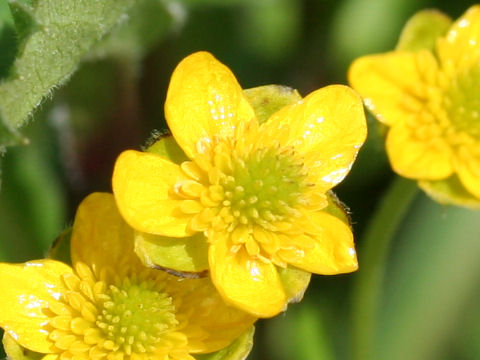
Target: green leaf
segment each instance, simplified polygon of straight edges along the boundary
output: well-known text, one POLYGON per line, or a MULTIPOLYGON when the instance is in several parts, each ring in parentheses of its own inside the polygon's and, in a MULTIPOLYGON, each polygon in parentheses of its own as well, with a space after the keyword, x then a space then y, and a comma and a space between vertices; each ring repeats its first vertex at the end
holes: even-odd
POLYGON ((289 87, 280 85, 267 85, 249 89, 245 89, 244 93, 250 103, 254 109, 259 123, 263 123, 273 114, 282 108, 298 101, 302 99, 298 91, 289 87))
POLYGON ((208 269, 208 243, 203 233, 198 233, 190 237, 182 238, 171 238, 151 234, 136 232, 135 237, 135 251, 139 257, 146 266, 163 269, 185 277, 196 277, 205 276, 208 269))
POLYGON ((21 144, 19 143, 27 144, 28 140, 20 135, 20 133, 11 127, 9 123, 5 121, 5 117, 1 115, 2 113, 0 108, 0 148, 6 146, 10 146, 16 144, 21 144))
POLYGON ((230 345, 226 348, 214 353, 208 354, 203 354, 195 355, 196 360, 244 360, 250 352, 253 345, 253 337, 255 329, 253 325, 251 328, 238 338, 230 345))
MULTIPOLYGON (((13 64, 13 70, 5 81, 0 84, 0 110, 3 115, 4 129, 17 129, 24 124, 33 111, 54 88, 64 83, 76 68, 84 55, 106 34, 123 19, 125 15, 136 2, 135 0, 36 0, 31 7, 21 5, 19 1, 15 0, 10 3, 15 16, 18 31, 26 37, 21 51, 13 64)), ((7 138, 2 137, 0 145, 11 144, 19 140, 7 134, 7 138)))
POLYGON ((10 68, 14 61, 17 50, 17 36, 15 29, 11 12, 6 1, 1 1, 0 4, 0 73, 0 80, 8 76, 10 68))
POLYGON ((20 44, 20 52, 29 36, 35 32, 41 29, 41 25, 36 21, 35 16, 31 7, 27 6, 24 2, 17 0, 10 0, 9 4, 12 16, 14 20, 15 26, 20 44))
POLYGON ((424 49, 433 50, 437 39, 446 33, 452 22, 451 18, 438 10, 429 9, 427 10, 419 11, 409 19, 402 31, 396 48, 397 50, 412 51, 416 51, 424 49))

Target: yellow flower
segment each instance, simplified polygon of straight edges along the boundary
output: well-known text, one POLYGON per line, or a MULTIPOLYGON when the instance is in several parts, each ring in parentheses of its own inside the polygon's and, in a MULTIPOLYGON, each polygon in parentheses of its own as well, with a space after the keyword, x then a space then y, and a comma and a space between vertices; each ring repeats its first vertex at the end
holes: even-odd
POLYGON ((480 6, 474 5, 453 24, 446 16, 438 12, 425 11, 418 14, 406 25, 396 51, 359 58, 352 65, 349 72, 350 83, 364 99, 365 104, 382 124, 387 126, 386 148, 393 170, 402 176, 417 180, 422 188, 440 202, 461 204, 474 207, 480 207, 480 6))
POLYGON ((130 359, 142 360, 195 359, 189 354, 213 352, 225 347, 252 325, 255 318, 225 304, 208 279, 181 279, 164 272, 144 267, 133 252, 133 231, 120 217, 113 198, 110 194, 95 193, 86 198, 78 210, 72 232, 71 249, 73 268, 59 261, 46 259, 19 264, 0 263, 0 325, 8 335, 25 348, 45 355, 43 360, 70 359, 130 359))
POLYGON ((274 113, 266 122, 259 124, 253 109, 231 71, 208 53, 200 52, 189 56, 180 63, 172 75, 165 106, 166 119, 176 141, 186 155, 186 161, 177 164, 157 154, 130 150, 121 154, 117 160, 113 176, 113 190, 120 212, 131 226, 141 232, 159 235, 155 238, 139 234, 155 245, 168 246, 168 237, 181 238, 169 240, 175 245, 187 247, 196 244, 192 252, 208 251, 208 265, 213 283, 226 300, 238 307, 262 317, 273 316, 284 310, 292 296, 282 282, 285 269, 293 267, 320 274, 337 274, 357 270, 357 262, 351 229, 347 224, 325 211, 328 204, 327 192, 346 176, 366 135, 366 123, 360 98, 347 86, 330 86, 314 92, 303 99, 274 113))

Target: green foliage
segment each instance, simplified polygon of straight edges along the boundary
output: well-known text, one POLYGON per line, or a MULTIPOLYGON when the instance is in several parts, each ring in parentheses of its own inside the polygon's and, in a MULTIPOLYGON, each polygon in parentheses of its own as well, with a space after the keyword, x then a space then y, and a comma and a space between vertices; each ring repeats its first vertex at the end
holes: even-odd
POLYGON ((11 66, 14 60, 17 50, 17 41, 16 34, 13 21, 7 2, 3 1, 4 2, 0 2, 0 50, 0 80, 6 77, 11 66))
POLYGON ((36 1, 29 5, 18 0, 10 0, 10 5, 20 43, 17 56, 9 75, 0 85, 0 111, 2 115, 0 121, 0 145, 11 145, 19 142, 19 136, 16 129, 23 125, 32 112, 53 89, 64 83, 77 67, 83 56, 106 34, 123 19, 126 14, 136 2, 132 0, 48 0, 36 1))

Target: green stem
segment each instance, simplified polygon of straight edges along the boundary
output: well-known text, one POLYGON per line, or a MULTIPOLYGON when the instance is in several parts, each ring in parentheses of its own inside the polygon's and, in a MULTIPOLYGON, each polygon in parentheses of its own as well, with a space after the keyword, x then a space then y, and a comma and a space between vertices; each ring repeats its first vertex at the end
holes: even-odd
POLYGON ((392 241, 419 189, 415 182, 398 177, 393 182, 380 203, 364 234, 361 242, 362 246, 359 251, 359 257, 360 269, 356 276, 356 280, 353 290, 352 326, 353 348, 353 360, 373 360, 373 348, 377 321, 377 317, 387 260, 390 250, 392 241))

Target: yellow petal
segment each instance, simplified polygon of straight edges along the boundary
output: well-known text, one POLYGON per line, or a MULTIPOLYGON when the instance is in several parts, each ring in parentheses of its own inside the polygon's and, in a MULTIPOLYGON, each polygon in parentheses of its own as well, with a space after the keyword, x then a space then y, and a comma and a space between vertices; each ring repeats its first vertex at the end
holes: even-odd
POLYGON ((445 37, 439 39, 437 46, 437 53, 444 67, 454 70, 465 68, 478 63, 480 56, 480 5, 474 5, 461 17, 451 26, 445 37))
POLYGON ((180 306, 177 310, 177 314, 190 314, 188 318, 188 326, 181 331, 189 338, 189 351, 195 353, 207 353, 217 351, 227 346, 250 327, 256 321, 256 317, 227 304, 216 290, 209 278, 191 280, 179 279, 176 281, 183 289, 188 288, 191 290, 187 293, 183 294, 180 306))
POLYGON ((165 115, 169 126, 177 142, 191 159, 197 151, 198 140, 209 141, 215 137, 228 137, 232 135, 237 125, 241 122, 248 121, 254 118, 254 112, 243 93, 241 88, 232 72, 210 54, 206 52, 197 52, 182 60, 173 73, 168 90, 165 106, 165 115))
POLYGON ((227 241, 223 239, 218 239, 209 247, 209 261, 212 281, 225 300, 233 305, 258 317, 271 317, 286 309, 287 299, 276 268, 272 263, 266 263, 248 256, 246 252, 243 248, 236 253, 232 253, 227 245, 227 241))
POLYGON ((384 54, 361 57, 352 64, 349 70, 349 81, 351 85, 362 97, 366 106, 376 117, 380 121, 388 125, 392 125, 399 122, 408 121, 421 109, 425 100, 427 88, 426 84, 435 82, 438 66, 433 54, 428 51, 424 50, 414 53, 396 51, 384 54))
POLYGON ((414 179, 433 180, 445 178, 452 174, 453 171, 451 150, 446 141, 439 137, 433 138, 419 138, 414 134, 415 130, 404 123, 398 123, 390 129, 387 136, 386 147, 391 165, 395 172, 405 177, 414 179))
POLYGON ((304 227, 307 229, 313 229, 311 236, 314 244, 313 248, 305 248, 301 256, 288 258, 290 264, 297 267, 310 272, 319 274, 328 275, 351 272, 357 270, 358 264, 353 239, 353 235, 349 226, 334 216, 324 212, 320 211, 308 215, 309 224, 304 227))
POLYGON ((122 218, 119 213, 114 199, 112 194, 104 193, 93 193, 83 200, 77 210, 71 236, 71 251, 73 264, 81 260, 84 264, 95 265, 100 269, 106 266, 111 267, 120 266, 125 263, 140 265, 140 261, 135 255, 133 251, 133 246, 134 236, 133 231, 122 218))
POLYGON ((0 303, 0 326, 23 347, 36 352, 47 353, 52 351, 52 342, 48 340, 48 317, 44 311, 48 308, 49 302, 58 300, 65 290, 60 276, 73 270, 66 264, 52 260, 39 260, 20 264, 10 264, 0 263, 0 303))
POLYGON ((155 154, 128 150, 120 155, 116 162, 112 180, 113 192, 120 212, 126 221, 135 229, 144 232, 167 236, 180 237, 190 235, 187 230, 187 224, 190 218, 178 210, 182 200, 174 199, 170 193, 174 186, 178 181, 187 179, 179 166, 155 154))
POLYGON ((365 140, 367 131, 365 116, 360 98, 353 90, 348 87, 340 85, 334 85, 323 88, 312 93, 302 100, 275 113, 261 128, 260 132, 265 132, 275 139, 279 128, 289 127, 287 145, 291 145, 302 155, 312 181, 317 184, 325 191, 339 183, 348 173, 360 147, 365 140))
POLYGON ((55 354, 49 354, 47 355, 43 357, 42 356, 42 360, 57 360, 59 357, 59 355, 55 354))

